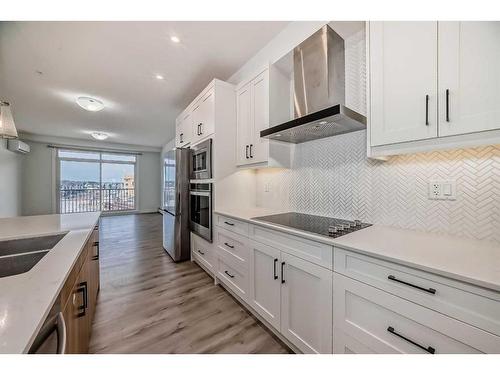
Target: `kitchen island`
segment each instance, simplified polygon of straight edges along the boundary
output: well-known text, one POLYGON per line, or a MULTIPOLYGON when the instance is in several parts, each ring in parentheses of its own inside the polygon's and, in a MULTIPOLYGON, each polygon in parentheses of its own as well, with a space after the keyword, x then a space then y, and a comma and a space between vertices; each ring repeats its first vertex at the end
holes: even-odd
MULTIPOLYGON (((0 219, 0 241, 12 240, 61 234, 65 234, 63 238, 32 268, 27 272, 11 276, 0 278, 0 353, 27 353, 55 303, 59 303, 59 299, 62 294, 69 299, 71 292, 65 291, 66 283, 76 281, 71 279, 74 275, 74 269, 83 265, 87 259, 98 260, 98 255, 87 256, 90 246, 95 245, 98 250, 98 243, 93 236, 97 233, 96 226, 99 220, 100 212, 90 213, 60 214, 4 218, 0 219), (86 259, 81 260, 84 254, 86 259)), ((98 261, 93 273, 97 272, 97 285, 98 289, 98 261)))

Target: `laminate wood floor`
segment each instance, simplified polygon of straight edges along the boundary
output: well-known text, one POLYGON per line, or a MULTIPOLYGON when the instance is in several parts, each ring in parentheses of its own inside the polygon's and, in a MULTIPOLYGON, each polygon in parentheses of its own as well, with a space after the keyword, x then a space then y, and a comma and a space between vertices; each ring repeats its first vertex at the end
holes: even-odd
POLYGON ((107 217, 101 218, 100 235, 101 286, 91 336, 90 353, 288 353, 289 349, 228 294, 222 287, 214 285, 213 279, 193 262, 174 263, 162 247, 162 216, 158 213, 107 217))

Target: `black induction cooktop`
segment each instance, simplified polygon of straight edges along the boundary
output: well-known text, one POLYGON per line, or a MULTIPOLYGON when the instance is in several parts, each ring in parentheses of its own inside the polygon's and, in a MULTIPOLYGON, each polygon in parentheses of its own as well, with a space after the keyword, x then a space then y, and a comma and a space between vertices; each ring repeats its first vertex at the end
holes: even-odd
POLYGON ((372 225, 358 220, 351 221, 347 220, 320 216, 306 214, 293 212, 288 213, 278 214, 252 218, 255 220, 266 222, 307 232, 310 232, 321 235, 335 238, 367 227, 372 225))

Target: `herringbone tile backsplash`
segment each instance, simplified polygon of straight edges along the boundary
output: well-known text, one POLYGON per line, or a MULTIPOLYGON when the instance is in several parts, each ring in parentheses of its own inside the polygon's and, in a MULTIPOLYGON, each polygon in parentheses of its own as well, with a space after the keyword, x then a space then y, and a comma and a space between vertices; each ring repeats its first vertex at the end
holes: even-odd
POLYGON ((296 145, 292 169, 257 170, 257 206, 273 208, 283 208, 287 210, 348 219, 358 218, 371 223, 428 231, 453 234, 470 238, 491 240, 500 243, 500 146, 495 146, 395 156, 384 162, 366 159, 366 132, 362 131, 296 145), (428 181, 433 179, 452 179, 456 181, 457 197, 456 201, 434 201, 427 198, 428 181), (265 184, 270 184, 270 192, 265 192, 265 184))

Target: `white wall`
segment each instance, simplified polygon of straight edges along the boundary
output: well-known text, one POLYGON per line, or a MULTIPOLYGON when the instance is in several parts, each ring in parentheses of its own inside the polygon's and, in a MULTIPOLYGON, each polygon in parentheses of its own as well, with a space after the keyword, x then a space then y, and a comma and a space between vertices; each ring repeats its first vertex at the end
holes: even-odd
MULTIPOLYGON (((61 143, 72 145, 72 140, 53 137, 44 137, 42 142, 24 139, 31 147, 31 153, 24 156, 22 164, 22 215, 34 215, 54 213, 55 201, 54 191, 55 187, 55 166, 54 149, 48 148, 46 144, 61 143)), ((138 156, 137 168, 138 180, 136 185, 138 194, 137 203, 139 212, 152 212, 157 210, 160 205, 160 165, 160 152, 142 151, 142 155, 138 156)), ((116 149, 136 151, 139 146, 135 146, 117 145, 116 149)), ((79 146, 99 146, 101 143, 89 142, 73 142, 79 146)), ((31 135, 29 138, 34 139, 31 135)))
POLYGON ((138 183, 137 187, 138 191, 138 207, 139 211, 144 213, 157 211, 161 205, 160 174, 158 172, 161 166, 160 152, 150 153, 152 152, 144 152, 138 156, 138 183))
POLYGON ((237 84, 246 79, 257 70, 269 63, 274 63, 290 51, 308 37, 328 22, 325 21, 295 21, 290 23, 264 47, 227 80, 231 83, 237 84))
POLYGON ((21 212, 21 166, 23 155, 13 153, 7 150, 7 141, 0 138, 0 217, 20 216, 21 212))
POLYGON ((30 145, 30 153, 24 156, 22 167, 22 215, 37 215, 53 213, 53 198, 55 186, 55 165, 53 158, 54 149, 48 148, 46 143, 41 143, 23 140, 30 145))

